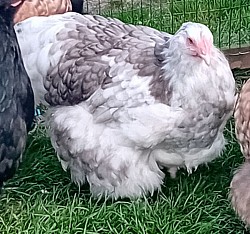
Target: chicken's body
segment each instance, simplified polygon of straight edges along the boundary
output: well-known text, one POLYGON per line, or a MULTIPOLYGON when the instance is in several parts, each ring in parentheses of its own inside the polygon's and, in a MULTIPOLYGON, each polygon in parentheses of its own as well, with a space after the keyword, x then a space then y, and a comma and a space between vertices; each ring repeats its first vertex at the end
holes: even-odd
POLYGON ((250 190, 249 186, 250 182, 250 80, 248 80, 243 86, 241 91, 236 105, 234 117, 235 119, 235 123, 236 135, 241 148, 241 153, 242 151, 244 158, 245 156, 245 161, 241 167, 237 170, 232 180, 231 185, 231 194, 232 204, 234 208, 243 221, 250 227, 250 190))
POLYGON ((66 12, 72 11, 72 10, 79 13, 82 13, 83 5, 83 0, 25 0, 19 7, 16 12, 15 15, 14 19, 14 23, 17 23, 22 21, 30 17, 35 16, 46 16, 65 13, 66 12))
POLYGON ((14 9, 10 8, 7 2, 0 1, 0 189, 4 182, 12 177, 21 159, 22 154, 25 148, 28 130, 30 130, 34 114, 34 97, 29 78, 24 68, 13 25, 13 19, 14 9))
MULTIPOLYGON (((178 167, 186 167, 189 171, 201 164, 211 161, 221 153, 225 144, 223 129, 233 110, 235 82, 228 64, 222 53, 213 47, 211 53, 211 63, 209 67, 204 61, 197 58, 191 59, 178 48, 177 40, 180 33, 173 36, 148 27, 127 25, 117 19, 108 19, 98 16, 82 15, 67 13, 60 16, 36 17, 15 26, 27 70, 31 78, 37 103, 45 101, 53 107, 49 116, 49 125, 52 142, 64 169, 69 168, 73 181, 80 185, 87 179, 94 195, 107 195, 111 197, 136 197, 160 188, 165 175, 158 166, 166 166, 174 176, 178 167)), ((186 27, 205 27, 198 24, 190 24, 186 27)), ((210 35, 211 31, 205 31, 210 35)), ((204 58, 208 64, 208 58, 204 58)))

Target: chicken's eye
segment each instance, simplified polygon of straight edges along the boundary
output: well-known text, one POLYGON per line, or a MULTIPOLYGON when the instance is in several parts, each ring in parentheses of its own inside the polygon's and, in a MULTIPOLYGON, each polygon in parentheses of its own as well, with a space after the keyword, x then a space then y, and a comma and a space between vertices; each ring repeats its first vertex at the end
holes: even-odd
POLYGON ((194 42, 191 38, 187 38, 187 42, 189 45, 193 45, 194 43, 194 42))

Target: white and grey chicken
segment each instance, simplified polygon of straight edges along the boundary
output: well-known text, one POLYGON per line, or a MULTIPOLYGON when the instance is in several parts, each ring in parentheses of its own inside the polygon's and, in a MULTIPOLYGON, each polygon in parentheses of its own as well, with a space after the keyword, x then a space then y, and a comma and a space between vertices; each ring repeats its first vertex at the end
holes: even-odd
POLYGON ((47 17, 33 17, 20 23, 15 26, 24 61, 34 89, 36 102, 46 104, 51 106, 48 122, 52 143, 65 170, 69 168, 73 181, 80 185, 87 179, 90 185, 91 192, 95 196, 105 195, 113 198, 124 197, 136 197, 160 189, 164 176, 159 167, 166 166, 174 177, 178 167, 186 167, 189 172, 200 164, 209 162, 219 156, 225 145, 223 133, 224 126, 231 115, 235 100, 235 82, 228 63, 223 54, 214 46, 212 33, 205 25, 189 22, 182 25, 174 36, 145 26, 137 26, 126 24, 116 19, 105 18, 100 16, 82 15, 75 13, 66 13, 47 17))

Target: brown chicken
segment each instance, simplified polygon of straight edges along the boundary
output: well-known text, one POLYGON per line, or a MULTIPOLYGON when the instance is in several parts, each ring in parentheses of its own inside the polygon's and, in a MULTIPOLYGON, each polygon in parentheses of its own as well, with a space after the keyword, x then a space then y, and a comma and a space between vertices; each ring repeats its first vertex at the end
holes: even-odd
POLYGON ((237 170, 232 180, 230 188, 231 189, 230 193, 232 205, 236 212, 240 217, 246 224, 248 226, 250 226, 250 80, 248 80, 243 86, 241 91, 237 102, 234 116, 235 122, 236 135, 241 148, 241 153, 242 151, 244 158, 245 156, 245 161, 241 167, 237 170))
POLYGON ((72 11, 72 4, 70 0, 24 0, 23 2, 18 8, 15 15, 14 19, 14 23, 17 23, 26 19, 33 16, 49 16, 49 15, 65 13, 65 12, 72 11))

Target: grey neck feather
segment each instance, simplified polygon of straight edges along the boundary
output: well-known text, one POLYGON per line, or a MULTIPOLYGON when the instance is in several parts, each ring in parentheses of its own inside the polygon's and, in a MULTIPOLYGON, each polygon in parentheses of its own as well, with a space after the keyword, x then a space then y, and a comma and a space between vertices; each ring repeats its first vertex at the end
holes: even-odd
POLYGON ((179 106, 188 108, 192 107, 197 106, 205 101, 212 101, 218 100, 218 91, 211 94, 211 90, 208 88, 214 89, 220 85, 215 79, 221 79, 216 76, 216 69, 210 69, 203 61, 198 58, 193 58, 186 54, 178 48, 173 47, 170 49, 164 49, 163 54, 165 58, 164 64, 162 68, 164 71, 164 78, 168 81, 169 89, 172 90, 172 93, 170 101, 170 105, 175 106, 179 106))

